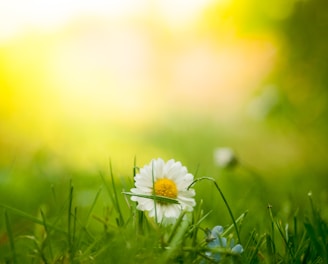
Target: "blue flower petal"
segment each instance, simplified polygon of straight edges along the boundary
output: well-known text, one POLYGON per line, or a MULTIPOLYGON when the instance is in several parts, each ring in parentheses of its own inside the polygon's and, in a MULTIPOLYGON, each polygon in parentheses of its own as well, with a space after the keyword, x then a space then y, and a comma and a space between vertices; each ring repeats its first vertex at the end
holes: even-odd
POLYGON ((231 251, 232 251, 232 252, 237 254, 238 253, 239 254, 243 252, 243 247, 239 244, 237 244, 237 245, 233 247, 231 251))
POLYGON ((217 237, 222 234, 224 230, 222 226, 215 226, 212 230, 212 235, 216 237, 217 237))
MULTIPOLYGON (((222 226, 216 226, 211 230, 206 229, 208 243, 207 244, 208 248, 212 249, 221 248, 225 248, 231 250, 231 252, 235 254, 239 254, 243 252, 243 247, 239 244, 235 245, 234 239, 233 238, 229 239, 226 238, 221 236, 224 230, 222 226), (227 245, 227 242, 229 242, 229 245, 227 245)), ((218 252, 214 252, 208 251, 210 252, 205 252, 205 255, 212 259, 213 261, 218 262, 221 260, 221 254, 218 252)))

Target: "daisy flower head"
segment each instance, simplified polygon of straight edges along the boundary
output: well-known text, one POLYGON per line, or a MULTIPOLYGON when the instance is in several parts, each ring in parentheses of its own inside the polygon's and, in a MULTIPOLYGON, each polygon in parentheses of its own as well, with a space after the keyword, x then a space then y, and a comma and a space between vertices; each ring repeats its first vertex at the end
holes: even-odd
POLYGON ((192 211, 196 203, 194 198, 195 192, 193 189, 187 189, 193 183, 193 175, 188 172, 186 167, 172 159, 165 163, 161 158, 153 159, 149 164, 144 166, 134 178, 135 182, 135 188, 131 188, 131 192, 137 196, 131 196, 131 200, 137 202, 137 209, 143 211, 148 211, 149 216, 155 218, 158 223, 167 222, 171 222, 178 218, 182 211, 192 211))

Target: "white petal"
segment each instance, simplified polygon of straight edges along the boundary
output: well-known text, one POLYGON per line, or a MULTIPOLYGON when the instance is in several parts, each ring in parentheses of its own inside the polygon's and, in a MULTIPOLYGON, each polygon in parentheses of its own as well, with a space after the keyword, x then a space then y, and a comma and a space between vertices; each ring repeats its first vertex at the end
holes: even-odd
POLYGON ((156 211, 154 206, 149 212, 149 216, 151 217, 155 217, 155 211, 157 214, 157 221, 158 223, 162 222, 163 217, 164 215, 164 211, 161 204, 156 203, 156 211))
POLYGON ((154 175, 154 180, 156 180, 160 178, 163 178, 164 174, 163 176, 163 169, 165 164, 163 160, 159 158, 155 160, 154 160, 153 164, 154 168, 153 167, 154 175))
POLYGON ((153 187, 152 189, 152 185, 151 187, 146 187, 148 186, 141 185, 138 183, 135 184, 137 188, 142 192, 140 193, 150 193, 148 194, 152 193, 153 187))
POLYGON ((168 178, 172 179, 173 180, 178 181, 182 179, 187 172, 185 169, 185 171, 182 169, 180 164, 175 163, 172 167, 168 169, 167 174, 168 178))
POLYGON ((181 205, 182 208, 188 210, 188 211, 192 211, 194 206, 196 205, 196 203, 195 199, 181 196, 178 196, 177 200, 178 200, 181 205))
POLYGON ((154 206, 154 201, 150 199, 143 199, 141 202, 139 199, 139 202, 138 207, 142 208, 143 211, 148 211, 152 210, 152 209, 154 206))
POLYGON ((131 199, 132 201, 136 201, 137 203, 137 209, 143 211, 148 211, 152 209, 154 202, 153 204, 153 200, 145 198, 134 196, 132 196, 131 199))
POLYGON ((178 218, 181 212, 181 208, 180 205, 177 205, 176 204, 172 205, 166 206, 165 211, 165 217, 170 218, 178 218))

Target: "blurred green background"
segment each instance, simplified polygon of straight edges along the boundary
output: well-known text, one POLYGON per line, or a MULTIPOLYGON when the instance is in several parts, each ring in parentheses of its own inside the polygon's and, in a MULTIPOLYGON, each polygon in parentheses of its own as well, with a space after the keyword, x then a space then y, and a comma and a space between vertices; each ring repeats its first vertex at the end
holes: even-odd
MULTIPOLYGON (((262 209, 270 202, 288 210, 296 204, 302 205, 308 192, 312 191, 317 202, 327 205, 328 169, 327 131, 328 69, 328 4, 326 0, 232 1, 120 1, 66 2, 60 1, 44 3, 36 1, 32 3, 17 0, 1 4, 0 13, 0 201, 23 209, 47 203, 51 184, 59 190, 66 190, 70 178, 82 191, 77 200, 82 206, 91 202, 96 189, 101 183, 98 171, 107 171, 110 158, 117 178, 130 177, 132 185, 132 169, 135 156, 140 167, 157 157, 178 159, 198 176, 209 176, 217 178, 236 211, 244 212, 246 200, 256 204, 262 209), (217 147, 231 147, 237 154, 242 166, 231 170, 222 170, 215 165, 213 153, 217 147)), ((203 185, 199 192, 205 194, 210 187, 203 185)), ((204 200, 211 201, 211 197, 204 196, 204 200)))

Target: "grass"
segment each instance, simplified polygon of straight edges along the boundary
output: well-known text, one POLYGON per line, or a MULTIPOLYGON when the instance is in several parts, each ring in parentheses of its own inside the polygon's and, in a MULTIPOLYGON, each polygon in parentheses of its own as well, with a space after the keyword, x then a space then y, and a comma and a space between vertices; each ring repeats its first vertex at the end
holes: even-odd
MULTIPOLYGON (((128 192, 133 185, 133 174, 124 178, 116 177, 111 166, 108 172, 97 175, 81 175, 74 172, 71 180, 40 180, 26 199, 31 204, 19 205, 23 197, 6 202, 2 201, 0 205, 1 218, 0 241, 0 263, 208 263, 214 263, 208 256, 211 251, 221 253, 221 263, 328 263, 328 225, 322 214, 321 209, 315 202, 318 198, 315 193, 303 193, 307 200, 306 204, 294 204, 288 215, 283 213, 283 209, 267 203, 263 208, 259 195, 264 185, 255 186, 252 190, 253 199, 240 200, 238 194, 243 188, 237 188, 234 178, 230 176, 230 188, 235 188, 239 192, 225 194, 226 181, 207 177, 196 177, 195 185, 197 205, 192 213, 183 213, 173 226, 161 226, 145 214, 136 209, 136 204, 129 199, 128 192), (228 248, 212 249, 208 247, 208 232, 216 225, 222 225, 225 231, 223 236, 242 244, 244 251, 240 254, 235 254, 228 248), (29 196, 37 195, 36 191, 40 191, 38 199, 29 196)), ((239 174, 238 170, 225 172, 231 174, 239 174)), ((136 173, 136 162, 131 170, 136 173)))
MULTIPOLYGON (((286 145, 285 134, 252 131, 247 136, 242 128, 231 129, 231 133, 222 133, 222 127, 211 126, 207 123, 179 122, 172 123, 148 130, 139 137, 136 133, 133 138, 142 146, 147 144, 161 150, 164 159, 173 158, 182 162, 195 177, 196 205, 193 212, 182 215, 174 225, 164 227, 157 224, 143 212, 137 210, 135 203, 130 200, 129 193, 134 184, 133 177, 144 163, 132 158, 129 166, 121 167, 114 162, 106 169, 79 170, 60 163, 58 157, 52 158, 51 152, 43 149, 35 154, 18 158, 14 165, 0 166, 0 263, 213 263, 208 255, 220 253, 222 263, 328 263, 327 221, 328 217, 326 182, 325 178, 327 169, 320 151, 316 152, 302 140, 295 142, 297 152, 293 150, 294 144, 286 145), (223 169, 213 166, 213 146, 232 145, 243 159, 235 167, 223 169), (241 244, 244 251, 240 254, 233 254, 230 248, 210 248, 207 243, 211 241, 210 230, 219 225, 224 228, 223 238, 241 244), (279 153, 298 153, 286 162, 288 155, 279 153), (267 135, 264 139, 260 137, 261 133, 267 135), (260 143, 254 148, 256 139, 260 143), (271 164, 281 164, 280 168, 271 164), (275 159, 270 165, 269 159, 275 159), (250 140, 245 141, 244 136, 250 140)), ((170 202, 168 198, 154 197, 158 200, 170 202)), ((145 156, 150 155, 147 147, 145 156)))

